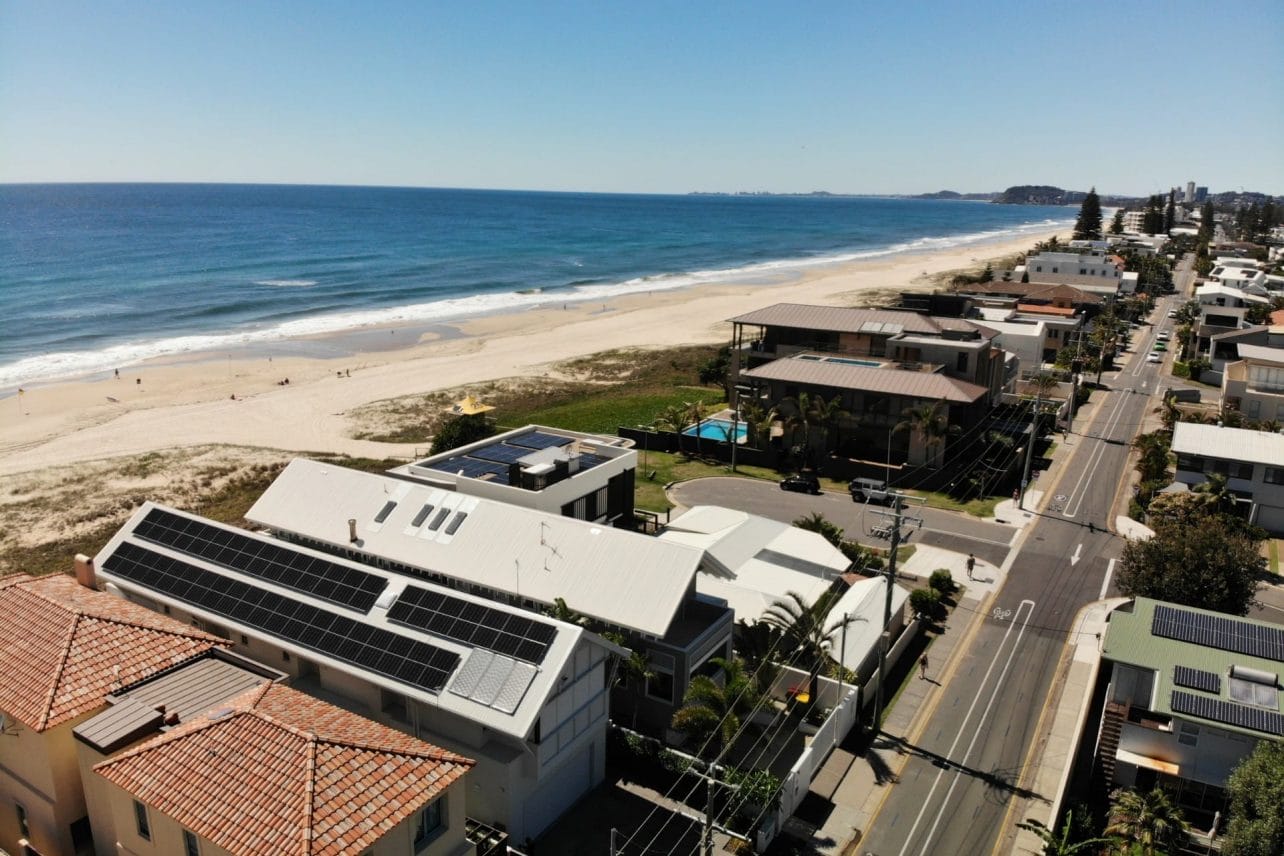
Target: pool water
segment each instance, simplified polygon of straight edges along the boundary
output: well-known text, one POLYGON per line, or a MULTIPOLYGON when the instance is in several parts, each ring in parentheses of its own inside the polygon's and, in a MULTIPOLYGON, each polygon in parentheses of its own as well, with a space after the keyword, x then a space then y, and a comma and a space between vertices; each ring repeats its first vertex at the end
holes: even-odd
MULTIPOLYGON (((734 423, 729 420, 717 419, 708 419, 700 423, 698 434, 700 438, 725 442, 729 436, 734 436, 737 442, 742 442, 747 434, 747 425, 743 422, 734 423)), ((691 425, 683 430, 682 434, 686 436, 697 436, 697 425, 691 425)))
POLYGON ((813 355, 804 355, 799 359, 811 361, 821 361, 825 362, 878 368, 882 367, 882 363, 875 361, 841 357, 825 357, 813 355))

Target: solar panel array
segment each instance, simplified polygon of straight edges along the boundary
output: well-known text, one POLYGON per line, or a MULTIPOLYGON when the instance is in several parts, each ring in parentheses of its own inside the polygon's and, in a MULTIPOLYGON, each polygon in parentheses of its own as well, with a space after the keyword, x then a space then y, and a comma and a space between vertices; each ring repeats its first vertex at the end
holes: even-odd
POLYGON ((429 692, 440 692, 458 665, 460 656, 436 646, 317 607, 159 553, 129 542, 122 542, 105 562, 103 570, 199 609, 350 664, 429 692))
POLYGON ((1284 628, 1257 625, 1243 620, 1205 614, 1163 605, 1156 605, 1152 625, 1153 635, 1241 654, 1284 662, 1284 628))
POLYGON ((471 653, 449 686, 450 691, 471 700, 509 714, 515 712, 537 673, 536 667, 489 651, 478 649, 471 653))
POLYGON ((1174 666, 1173 683, 1177 686, 1181 686, 1213 693, 1221 693, 1221 677, 1215 673, 1183 666, 1174 666))
POLYGON ((161 508, 153 508, 135 528, 133 533, 139 538, 244 574, 256 577, 364 614, 370 610, 387 583, 384 578, 327 559, 306 554, 287 546, 258 539, 240 531, 226 529, 179 515, 161 508))
MULTIPOLYGON (((533 431, 471 450, 466 453, 428 464, 429 468, 448 473, 510 485, 509 467, 527 456, 544 449, 571 445, 575 441, 571 438, 538 431, 533 431)), ((607 462, 610 458, 581 451, 579 467, 582 472, 607 462)))
POLYGON ((1171 695, 1171 708, 1176 713, 1184 714, 1269 734, 1284 736, 1284 715, 1275 712, 1233 703, 1205 696, 1199 696, 1175 689, 1171 695))
POLYGON ((514 437, 508 438, 506 442, 531 449, 538 450, 558 446, 568 445, 573 442, 572 438, 554 435, 538 431, 533 431, 514 437))
POLYGON ((537 664, 542 663, 556 634, 555 626, 526 617, 416 586, 408 586, 389 610, 388 621, 449 639, 471 647, 484 648, 506 656, 537 664))

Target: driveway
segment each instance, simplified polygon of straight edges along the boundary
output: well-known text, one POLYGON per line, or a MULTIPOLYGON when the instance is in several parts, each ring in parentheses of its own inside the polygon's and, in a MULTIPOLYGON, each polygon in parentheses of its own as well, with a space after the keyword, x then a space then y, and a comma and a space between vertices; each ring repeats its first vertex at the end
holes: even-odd
MULTIPOLYGON (((871 530, 886 519, 877 512, 886 510, 881 506, 854 502, 846 492, 824 492, 812 495, 782 491, 775 482, 753 479, 713 477, 679 483, 669 490, 670 499, 680 506, 718 505, 789 523, 817 511, 844 530, 845 537, 868 546, 886 547, 888 541, 871 536, 871 530)), ((908 508, 908 514, 924 519, 921 529, 907 527, 909 544, 926 544, 961 553, 973 553, 980 559, 997 566, 1002 564, 1018 530, 1011 526, 983 521, 965 514, 929 508, 908 508)))

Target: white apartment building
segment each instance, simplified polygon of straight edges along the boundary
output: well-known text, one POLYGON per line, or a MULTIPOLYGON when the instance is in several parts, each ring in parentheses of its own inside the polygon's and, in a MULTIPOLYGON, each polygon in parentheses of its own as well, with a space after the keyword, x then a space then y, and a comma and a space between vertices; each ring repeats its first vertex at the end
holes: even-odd
POLYGON ((1124 263, 1120 257, 1099 252, 1080 253, 1046 252, 1028 257, 1025 264, 1025 272, 1031 283, 1060 284, 1073 285, 1085 290, 1103 294, 1114 294, 1118 292, 1123 273, 1124 263))

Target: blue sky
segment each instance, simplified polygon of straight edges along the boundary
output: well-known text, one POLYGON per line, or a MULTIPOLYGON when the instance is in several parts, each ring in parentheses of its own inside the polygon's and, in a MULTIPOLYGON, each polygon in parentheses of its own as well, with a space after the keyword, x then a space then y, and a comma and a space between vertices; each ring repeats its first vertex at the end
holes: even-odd
POLYGON ((1138 195, 1193 179, 1214 189, 1284 190, 1284 2, 1251 2, 719 3, 393 3, 75 2, 7 0, 0 5, 0 181, 232 181, 658 192, 765 190, 859 192, 985 191, 1027 182, 1138 195))

